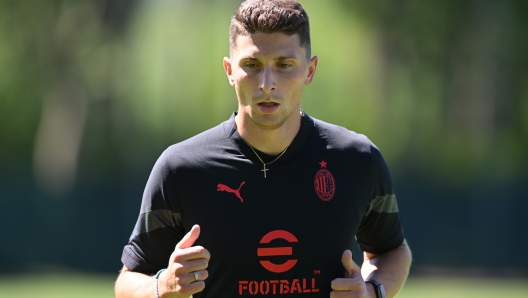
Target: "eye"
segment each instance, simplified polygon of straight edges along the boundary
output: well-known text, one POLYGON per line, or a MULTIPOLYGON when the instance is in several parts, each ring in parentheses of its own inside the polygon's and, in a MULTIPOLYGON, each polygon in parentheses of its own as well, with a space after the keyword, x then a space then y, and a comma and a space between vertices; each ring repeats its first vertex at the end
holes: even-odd
POLYGON ((281 68, 288 68, 292 66, 292 64, 288 63, 282 63, 278 64, 278 67, 281 68))

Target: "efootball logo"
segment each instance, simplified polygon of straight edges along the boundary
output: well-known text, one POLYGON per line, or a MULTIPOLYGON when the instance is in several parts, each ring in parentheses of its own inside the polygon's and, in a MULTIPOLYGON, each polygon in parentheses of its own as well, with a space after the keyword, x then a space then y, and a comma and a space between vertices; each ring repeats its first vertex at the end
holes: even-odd
MULTIPOLYGON (((292 246, 282 246, 280 247, 274 247, 258 248, 257 253, 258 257, 290 256, 292 255, 292 246)), ((277 273, 282 273, 287 271, 291 269, 297 263, 298 259, 290 259, 285 262, 280 264, 276 264, 268 260, 260 260, 261 265, 266 269, 272 272, 277 273)), ((291 243, 294 242, 298 242, 298 240, 294 235, 287 231, 283 230, 276 230, 266 234, 260 241, 261 244, 266 244, 271 242, 276 239, 282 239, 287 241, 291 243)))
MULTIPOLYGON (((273 279, 261 280, 240 280, 238 284, 239 295, 265 295, 299 294, 318 293, 320 291, 317 285, 317 277, 290 277, 286 275, 279 275, 273 279)), ((258 248, 257 255, 261 258, 260 262, 263 267, 267 270, 274 273, 282 273, 286 272, 294 267, 298 260, 291 258, 284 262, 284 257, 292 256, 292 247, 286 245, 270 247, 277 239, 283 239, 275 242, 283 243, 285 239, 289 243, 294 243, 299 242, 297 238, 289 232, 284 230, 275 230, 268 233, 261 239, 260 244, 264 244, 267 246, 258 248), (281 263, 277 264, 276 260, 281 258, 281 263)), ((320 270, 314 270, 314 274, 320 274, 320 270)))

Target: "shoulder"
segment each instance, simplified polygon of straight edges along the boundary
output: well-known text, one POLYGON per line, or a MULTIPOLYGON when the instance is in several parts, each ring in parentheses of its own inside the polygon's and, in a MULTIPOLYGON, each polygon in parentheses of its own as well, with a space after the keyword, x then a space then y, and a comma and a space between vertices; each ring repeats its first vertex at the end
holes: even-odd
POLYGON ((166 151, 176 151, 181 149, 196 148, 202 146, 209 146, 218 142, 222 142, 227 138, 228 134, 228 130, 227 126, 229 125, 227 121, 223 122, 216 126, 200 133, 194 136, 180 142, 172 145, 166 151))
POLYGON ((314 126, 318 136, 322 141, 326 143, 327 149, 332 150, 337 150, 354 153, 370 155, 374 154, 375 155, 379 154, 379 151, 375 144, 366 136, 350 130, 344 127, 333 124, 317 119, 313 118, 314 122, 314 126))
POLYGON ((204 160, 221 154, 229 146, 230 142, 228 137, 229 131, 229 120, 198 134, 190 138, 169 146, 162 154, 158 160, 171 167, 174 166, 181 165, 184 163, 197 163, 204 160))

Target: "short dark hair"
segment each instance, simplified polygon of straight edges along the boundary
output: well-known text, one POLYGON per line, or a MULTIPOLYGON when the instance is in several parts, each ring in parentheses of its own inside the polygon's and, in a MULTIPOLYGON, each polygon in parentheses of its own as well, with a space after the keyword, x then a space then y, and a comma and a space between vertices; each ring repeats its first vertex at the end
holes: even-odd
POLYGON ((305 48, 307 60, 311 58, 311 45, 309 23, 308 15, 301 5, 297 2, 293 0, 247 0, 241 4, 234 14, 231 20, 230 31, 230 50, 234 48, 237 35, 245 35, 254 34, 258 32, 265 33, 275 33, 279 32, 291 36, 298 33, 300 40, 300 46, 305 48))

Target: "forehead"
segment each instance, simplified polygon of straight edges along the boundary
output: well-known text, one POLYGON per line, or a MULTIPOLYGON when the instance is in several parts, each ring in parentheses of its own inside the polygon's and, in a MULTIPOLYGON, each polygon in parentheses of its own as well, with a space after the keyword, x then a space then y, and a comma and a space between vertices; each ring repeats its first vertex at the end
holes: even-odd
POLYGON ((238 35, 235 40, 232 50, 232 56, 239 58, 248 57, 294 57, 300 59, 305 56, 305 49, 300 44, 300 37, 296 34, 290 36, 283 33, 264 33, 258 32, 258 33, 246 35, 238 35))

